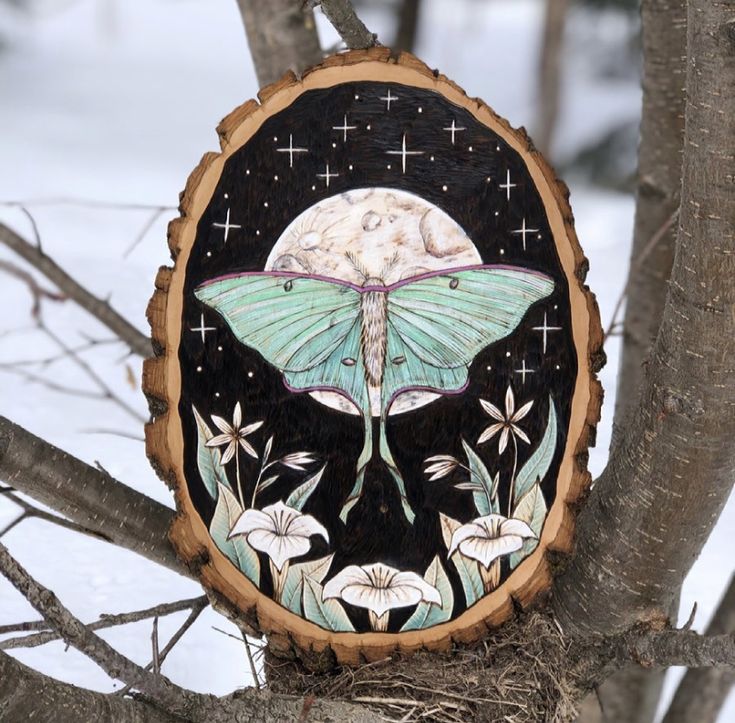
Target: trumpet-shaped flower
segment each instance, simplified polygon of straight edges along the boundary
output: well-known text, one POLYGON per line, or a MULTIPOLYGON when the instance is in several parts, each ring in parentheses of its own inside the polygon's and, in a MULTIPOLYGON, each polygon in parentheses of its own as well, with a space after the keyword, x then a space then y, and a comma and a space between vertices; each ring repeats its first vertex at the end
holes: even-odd
POLYGON ((281 500, 260 510, 250 508, 241 514, 228 536, 245 535, 248 543, 255 549, 265 553, 273 563, 278 571, 282 570, 285 564, 291 559, 307 553, 311 548, 311 535, 320 535, 329 543, 329 536, 326 528, 312 516, 285 505, 281 500))
POLYGON ((455 530, 452 536, 448 557, 458 551, 464 555, 481 563, 485 568, 489 568, 496 559, 520 550, 525 539, 537 537, 526 522, 513 518, 507 518, 498 514, 490 514, 463 525, 455 530))
POLYGON ((368 609, 372 627, 376 630, 387 630, 388 614, 391 609, 414 605, 422 601, 442 605, 442 600, 439 591, 414 572, 398 570, 379 562, 369 565, 361 566, 353 565, 347 566, 325 584, 323 591, 323 599, 339 598, 355 606, 368 609))

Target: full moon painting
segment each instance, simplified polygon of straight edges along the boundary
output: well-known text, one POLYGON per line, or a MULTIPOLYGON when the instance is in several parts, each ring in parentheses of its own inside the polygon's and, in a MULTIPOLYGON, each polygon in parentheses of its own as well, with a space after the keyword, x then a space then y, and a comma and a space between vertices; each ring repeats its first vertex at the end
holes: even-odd
POLYGON ((264 617, 311 636, 430 634, 478 609, 516 575, 530 575, 555 503, 569 485, 569 436, 580 363, 586 375, 588 362, 575 343, 573 295, 579 284, 563 261, 563 222, 552 222, 544 182, 501 121, 482 122, 468 100, 464 105, 431 88, 364 78, 303 87, 281 104, 253 112, 197 197, 186 254, 176 261, 181 280, 175 379, 183 494, 216 564, 264 617))

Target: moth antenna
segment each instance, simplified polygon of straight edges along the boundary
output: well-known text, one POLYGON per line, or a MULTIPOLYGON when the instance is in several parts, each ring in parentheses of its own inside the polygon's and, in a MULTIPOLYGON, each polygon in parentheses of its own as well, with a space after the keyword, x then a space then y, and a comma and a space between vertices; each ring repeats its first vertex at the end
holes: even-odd
POLYGON ((383 268, 381 274, 384 279, 388 274, 396 266, 400 259, 400 252, 396 250, 383 268))
POLYGON ((367 270, 357 257, 356 257, 352 251, 348 251, 344 254, 353 267, 362 277, 365 283, 370 277, 370 276, 367 270))

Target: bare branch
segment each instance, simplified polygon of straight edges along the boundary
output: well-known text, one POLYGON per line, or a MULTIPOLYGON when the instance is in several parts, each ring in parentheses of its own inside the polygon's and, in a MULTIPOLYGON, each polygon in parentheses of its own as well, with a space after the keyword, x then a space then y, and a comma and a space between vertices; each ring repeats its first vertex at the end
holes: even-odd
POLYGON ((33 301, 31 312, 34 318, 38 318, 41 310, 41 303, 43 299, 47 299, 58 302, 65 301, 66 297, 62 294, 51 291, 44 288, 40 285, 32 274, 7 261, 0 260, 0 270, 16 278, 25 284, 31 294, 33 301))
MULTIPOLYGON (((661 723, 688 723, 695 720, 699 723, 716 723, 723 705, 735 683, 735 669, 709 668, 687 670, 661 723)), ((707 630, 707 635, 735 634, 735 575, 730 581, 727 591, 721 601, 707 630)))
POLYGON ((7 226, 0 223, 0 241, 43 274, 59 288, 64 295, 74 301, 108 328, 128 346, 133 353, 143 357, 151 356, 152 352, 150 340, 141 332, 115 311, 109 303, 95 296, 74 279, 39 248, 30 243, 7 226))
POLYGON ((112 678, 127 682, 152 698, 169 712, 176 715, 186 714, 188 706, 188 693, 161 675, 153 675, 122 655, 101 638, 96 635, 63 606, 53 593, 39 584, 27 572, 10 554, 5 546, 0 543, 0 571, 63 638, 66 642, 79 650, 95 662, 112 678))
POLYGON ((353 49, 363 49, 372 47, 377 44, 377 35, 371 33, 357 15, 350 0, 323 0, 313 3, 314 6, 320 5, 323 13, 341 36, 348 48, 353 49))
POLYGON ((174 515, 172 510, 139 493, 104 473, 64 452, 0 416, 0 478, 19 490, 108 541, 137 553, 182 575, 190 575, 176 556, 167 538, 167 531, 174 515))
POLYGON ((401 0, 398 9, 398 18, 396 34, 393 43, 394 50, 413 52, 415 47, 417 31, 419 24, 421 0, 401 0))
MULTIPOLYGON (((196 611, 197 617, 208 604, 207 597, 203 595, 193 598, 180 600, 170 603, 164 603, 145 609, 126 613, 101 615, 97 621, 87 624, 87 628, 94 631, 127 624, 154 617, 161 617, 185 610, 196 611)), ((36 647, 50 642, 59 638, 59 633, 47 629, 50 625, 45 621, 30 622, 0 626, 0 634, 40 630, 38 634, 31 635, 0 641, 0 650, 36 647)), ((161 663, 168 653, 164 648, 160 656, 161 663)))

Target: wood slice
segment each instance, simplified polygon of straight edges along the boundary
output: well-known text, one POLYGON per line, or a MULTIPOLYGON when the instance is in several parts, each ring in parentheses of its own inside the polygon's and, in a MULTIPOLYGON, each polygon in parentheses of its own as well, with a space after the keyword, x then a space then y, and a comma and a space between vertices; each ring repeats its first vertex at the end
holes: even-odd
POLYGON ((222 152, 206 154, 185 185, 180 216, 168 228, 174 268, 160 270, 148 312, 157 356, 144 365, 144 387, 152 407, 146 447, 155 469, 175 491, 178 514, 169 537, 213 597, 250 630, 266 634, 279 654, 351 663, 380 658, 394 650, 449 649, 453 642, 471 642, 544 594, 551 582, 549 555, 570 552, 576 505, 589 483, 586 461, 603 395, 595 374, 603 359, 598 309, 583 281, 588 266, 574 232, 567 191, 525 135, 412 56, 377 49, 334 55, 299 79, 289 74, 226 117, 218 128, 222 152))

